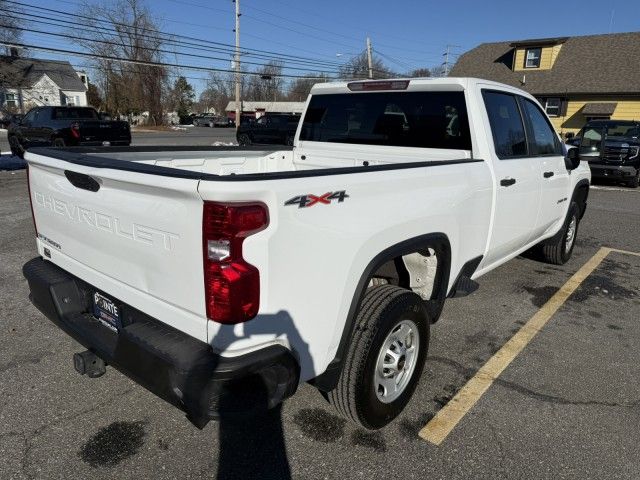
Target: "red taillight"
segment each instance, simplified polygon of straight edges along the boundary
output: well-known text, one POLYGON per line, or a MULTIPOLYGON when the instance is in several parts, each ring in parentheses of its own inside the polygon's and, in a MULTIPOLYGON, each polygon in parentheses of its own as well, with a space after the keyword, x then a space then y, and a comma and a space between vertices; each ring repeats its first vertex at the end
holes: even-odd
POLYGON ((33 223, 35 232, 36 234, 36 238, 38 235, 37 228, 34 211, 33 205, 33 201, 31 193, 30 184, 30 169, 28 165, 27 165, 26 169, 27 173, 27 181, 28 193, 29 197, 32 216, 33 223))
POLYGON ((248 321, 258 314, 260 290, 258 269, 244 260, 242 254, 242 245, 245 238, 267 227, 268 223, 268 212, 266 206, 260 203, 244 204, 230 204, 211 202, 205 202, 203 210, 203 253, 206 311, 208 319, 221 323, 232 324, 248 321))
POLYGON ((70 127, 71 129, 71 134, 74 138, 79 139, 80 139, 80 127, 79 123, 75 122, 76 123, 72 123, 70 127))

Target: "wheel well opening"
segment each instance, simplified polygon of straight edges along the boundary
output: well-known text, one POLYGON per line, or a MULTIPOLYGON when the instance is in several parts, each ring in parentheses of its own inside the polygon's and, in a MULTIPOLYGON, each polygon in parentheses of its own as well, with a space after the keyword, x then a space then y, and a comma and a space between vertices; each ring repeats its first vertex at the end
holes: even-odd
POLYGON ((575 200, 580 210, 580 218, 582 218, 585 212, 586 208, 586 204, 588 196, 589 190, 589 185, 583 184, 577 187, 575 194, 575 200))
POLYGON ((368 287, 386 284, 390 284, 413 291, 426 301, 443 299, 442 292, 446 290, 446 285, 443 285, 443 272, 445 264, 445 250, 440 246, 426 246, 417 250, 399 255, 387 261, 374 271, 369 280, 368 287))

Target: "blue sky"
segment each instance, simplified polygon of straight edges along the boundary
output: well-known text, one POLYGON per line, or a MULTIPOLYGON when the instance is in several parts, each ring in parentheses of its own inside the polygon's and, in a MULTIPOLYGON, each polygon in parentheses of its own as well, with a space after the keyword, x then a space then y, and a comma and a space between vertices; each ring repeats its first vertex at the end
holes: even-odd
MULTIPOLYGON (((367 1, 325 0, 312 2, 296 0, 241 0, 241 42, 243 47, 279 52, 333 63, 344 62, 353 54, 364 50, 366 35, 371 37, 374 50, 384 55, 383 60, 396 71, 405 71, 410 67, 433 67, 442 63, 446 45, 457 45, 450 50, 457 55, 483 42, 555 36, 568 36, 640 30, 640 0, 568 0, 563 2, 546 0, 527 1, 487 0, 483 1, 459 0, 441 1, 419 0, 395 1, 371 0, 367 1)), ((232 0, 147 0, 148 4, 161 21, 161 30, 215 42, 234 43, 232 0)), ((79 0, 24 0, 24 2, 65 12, 76 12, 79 0)), ((38 35, 27 35, 25 39, 32 43, 60 48, 76 48, 73 41, 38 35)), ((173 55, 172 62, 186 64, 230 68, 230 62, 191 58, 173 55)), ((183 70, 200 92, 207 73, 183 70)), ((53 58, 51 54, 34 51, 34 56, 53 58)), ((86 59, 69 59, 75 64, 84 64, 86 59)))

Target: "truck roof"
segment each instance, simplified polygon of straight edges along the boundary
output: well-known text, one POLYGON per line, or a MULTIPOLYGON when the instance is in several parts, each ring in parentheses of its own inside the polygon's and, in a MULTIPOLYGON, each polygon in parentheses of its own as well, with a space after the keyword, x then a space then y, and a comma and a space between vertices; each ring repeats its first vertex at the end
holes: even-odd
POLYGON ((461 90, 468 89, 479 83, 494 86, 498 89, 514 90, 514 87, 493 81, 469 77, 421 77, 417 78, 401 78, 374 80, 357 80, 341 82, 318 83, 313 86, 311 94, 321 94, 348 93, 353 92, 353 84, 378 84, 379 88, 374 89, 378 91, 400 90, 413 91, 420 91, 436 89, 461 90), (384 84, 389 84, 389 88, 384 88, 384 84), (352 85, 351 90, 348 85, 352 85))

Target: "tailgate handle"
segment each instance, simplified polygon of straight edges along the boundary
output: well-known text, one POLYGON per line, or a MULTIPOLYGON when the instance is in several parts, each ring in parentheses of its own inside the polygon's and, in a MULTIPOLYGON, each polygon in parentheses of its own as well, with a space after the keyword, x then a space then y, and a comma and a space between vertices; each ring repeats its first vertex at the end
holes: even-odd
POLYGON ((100 184, 93 178, 88 175, 76 172, 65 170, 64 174, 71 184, 78 188, 94 192, 97 192, 100 188, 100 184))

